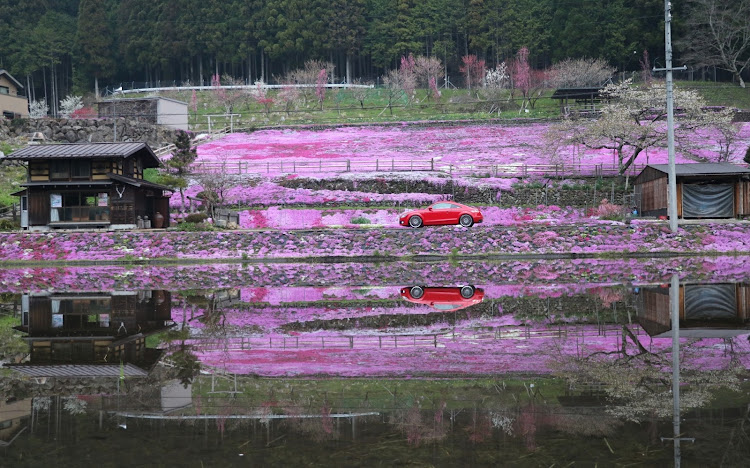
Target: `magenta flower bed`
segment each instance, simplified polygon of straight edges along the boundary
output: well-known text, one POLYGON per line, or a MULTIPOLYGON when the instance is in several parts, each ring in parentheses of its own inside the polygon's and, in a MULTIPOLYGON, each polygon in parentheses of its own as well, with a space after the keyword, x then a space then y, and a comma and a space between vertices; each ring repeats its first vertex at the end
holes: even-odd
POLYGON ((673 234, 663 223, 645 223, 627 225, 613 223, 588 226, 520 226, 510 229, 497 226, 479 227, 468 229, 450 226, 425 229, 360 229, 311 231, 297 230, 224 231, 220 232, 156 232, 143 231, 98 233, 0 233, 0 261, 15 261, 156 259, 163 258, 206 260, 213 259, 336 257, 437 255, 578 254, 599 255, 665 252, 716 253, 750 253, 750 224, 732 224, 689 225, 673 234))

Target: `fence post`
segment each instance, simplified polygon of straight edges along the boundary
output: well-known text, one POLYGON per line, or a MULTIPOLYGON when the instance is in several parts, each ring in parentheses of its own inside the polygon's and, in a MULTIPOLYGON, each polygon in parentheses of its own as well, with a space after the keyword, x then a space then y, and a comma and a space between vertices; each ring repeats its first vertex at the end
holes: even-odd
POLYGON ((376 159, 376 171, 379 171, 379 159, 376 159))
POLYGON ((431 158, 430 163, 430 167, 431 169, 429 170, 434 171, 434 158, 431 158))
POLYGON ((319 172, 322 172, 322 159, 319 159, 319 172))
POLYGON ((393 171, 395 168, 395 162, 393 157, 392 160, 392 165, 391 170, 393 171))
POLYGON ((238 161, 238 175, 241 175, 242 173, 241 167, 242 163, 241 161, 238 161))
POLYGON ((267 173, 270 173, 270 162, 267 162, 267 173))
POLYGON ((293 173, 296 173, 296 161, 293 161, 293 173))
POLYGON ((346 171, 349 172, 351 171, 350 161, 351 160, 347 159, 346 164, 346 171))

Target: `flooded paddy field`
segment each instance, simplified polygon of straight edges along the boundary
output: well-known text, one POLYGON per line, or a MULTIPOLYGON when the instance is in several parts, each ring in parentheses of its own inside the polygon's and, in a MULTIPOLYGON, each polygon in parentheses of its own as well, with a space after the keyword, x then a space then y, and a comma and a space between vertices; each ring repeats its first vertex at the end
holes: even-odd
POLYGON ((745 256, 668 258, 354 263, 232 263, 0 268, 0 333, 3 367, 0 371, 0 466, 102 464, 209 466, 283 465, 304 460, 307 465, 527 466, 574 465, 744 465, 750 458, 747 436, 750 347, 750 273, 745 256))

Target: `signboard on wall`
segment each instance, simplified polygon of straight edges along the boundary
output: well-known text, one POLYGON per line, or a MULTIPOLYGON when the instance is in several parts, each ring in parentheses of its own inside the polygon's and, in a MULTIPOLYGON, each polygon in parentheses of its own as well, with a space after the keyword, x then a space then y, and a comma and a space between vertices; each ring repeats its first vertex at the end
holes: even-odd
POLYGON ((50 196, 50 204, 51 208, 62 208, 62 196, 61 194, 51 193, 50 196))
POLYGON ((98 194, 98 201, 97 206, 101 207, 105 207, 108 206, 108 193, 104 192, 98 194))

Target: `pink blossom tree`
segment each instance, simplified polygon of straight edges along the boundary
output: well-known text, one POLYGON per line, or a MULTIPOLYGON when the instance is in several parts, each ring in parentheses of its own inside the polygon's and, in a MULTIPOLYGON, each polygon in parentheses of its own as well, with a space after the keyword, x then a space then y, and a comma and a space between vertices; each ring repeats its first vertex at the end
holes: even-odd
POLYGON ((485 65, 485 61, 472 54, 462 57, 462 61, 463 65, 458 69, 464 74, 467 88, 470 90, 473 84, 478 85, 484 76, 485 65))
POLYGON ((255 101, 263 107, 266 115, 268 117, 274 102, 273 98, 268 96, 267 89, 263 82, 256 82, 256 88, 252 94, 255 101))
POLYGON ((407 104, 414 99, 417 82, 416 67, 415 60, 412 54, 407 55, 409 56, 401 56, 400 66, 398 70, 400 77, 400 85, 406 96, 407 100, 407 104))
POLYGON ((520 111, 526 110, 529 107, 533 109, 537 100, 542 94, 544 85, 546 78, 546 74, 540 70, 532 70, 529 63, 529 49, 523 46, 518 52, 516 58, 513 63, 511 75, 514 88, 521 92, 523 100, 520 111))

